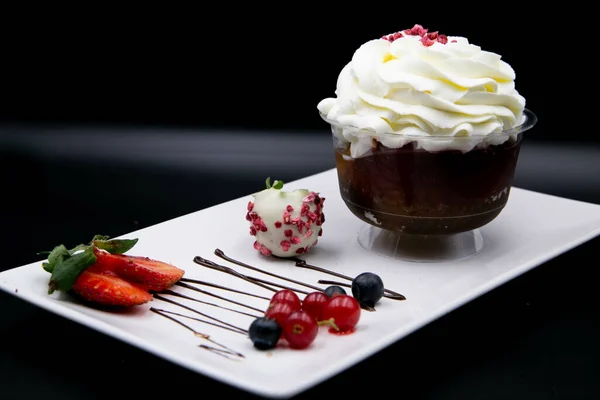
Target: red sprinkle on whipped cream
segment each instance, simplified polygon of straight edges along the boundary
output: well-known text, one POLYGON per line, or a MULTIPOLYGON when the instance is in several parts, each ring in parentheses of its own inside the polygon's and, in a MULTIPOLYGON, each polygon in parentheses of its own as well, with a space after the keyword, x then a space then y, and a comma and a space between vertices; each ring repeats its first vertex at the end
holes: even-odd
MULTIPOLYGON (((382 36, 381 39, 386 40, 390 42, 394 42, 396 40, 405 36, 421 36, 421 42, 424 46, 428 47, 432 45, 437 42, 443 44, 447 44, 448 40, 447 36, 443 34, 439 34, 437 31, 433 32, 427 32, 429 30, 418 24, 415 24, 411 29, 407 29, 400 31, 387 35, 382 36)), ((454 39, 452 42, 456 42, 454 39)))

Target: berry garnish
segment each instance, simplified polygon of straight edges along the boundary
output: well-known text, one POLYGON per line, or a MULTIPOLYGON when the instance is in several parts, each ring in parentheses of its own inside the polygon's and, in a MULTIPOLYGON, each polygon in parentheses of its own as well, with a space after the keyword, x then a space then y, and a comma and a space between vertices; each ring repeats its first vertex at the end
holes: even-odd
POLYGON ((282 333, 281 326, 273 319, 261 317, 254 320, 249 327, 249 336, 255 347, 261 350, 267 350, 275 347, 282 333))
POLYGON ((323 319, 321 323, 328 323, 331 327, 330 331, 335 332, 351 332, 360 319, 361 311, 360 303, 353 297, 348 295, 342 294, 330 299, 323 308, 323 319))
POLYGON ((56 291, 61 291, 74 294, 88 302, 105 305, 128 307, 146 303, 152 299, 150 291, 159 292, 169 288, 182 278, 184 271, 170 264, 146 257, 123 255, 137 243, 138 239, 113 239, 109 240, 108 236, 97 235, 87 244, 81 244, 71 249, 67 249, 64 245, 57 246, 50 252, 39 253, 48 255, 47 262, 42 263, 42 267, 51 274, 48 289, 49 295, 56 291))
POLYGON ((325 304, 329 301, 329 296, 322 292, 314 292, 307 294, 302 303, 302 309, 310 314, 318 321, 322 320, 323 308, 325 304))
POLYGON ((317 322, 313 316, 304 310, 298 310, 291 313, 286 320, 283 329, 283 336, 288 342, 291 348, 298 349, 303 349, 309 346, 313 342, 317 335, 318 331, 318 327, 317 322))
POLYGON ((270 303, 280 303, 285 302, 290 303, 294 311, 302 308, 302 303, 300 299, 297 294, 293 291, 289 289, 284 289, 276 292, 272 297, 270 303))
POLYGON ((360 305, 369 308, 373 308, 378 301, 383 297, 384 291, 384 285, 382 279, 376 274, 369 272, 365 272, 360 274, 353 279, 351 288, 353 296, 356 298, 360 305))
POLYGON ((343 287, 336 285, 335 285, 327 287, 324 291, 324 293, 330 298, 342 294, 346 295, 347 293, 343 287))
POLYGON ((283 327, 286 320, 289 315, 296 310, 289 302, 273 303, 272 301, 267 309, 264 316, 268 318, 273 319, 278 322, 281 327, 283 327))

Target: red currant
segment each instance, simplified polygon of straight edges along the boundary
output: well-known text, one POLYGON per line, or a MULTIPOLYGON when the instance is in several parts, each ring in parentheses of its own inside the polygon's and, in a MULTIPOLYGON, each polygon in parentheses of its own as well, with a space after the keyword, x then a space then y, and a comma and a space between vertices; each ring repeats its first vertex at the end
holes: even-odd
POLYGON ((318 321, 322 320, 323 307, 329 300, 329 296, 322 292, 312 292, 307 295, 304 299, 302 303, 302 309, 310 314, 318 321))
POLYGON ((293 310, 297 310, 301 309, 301 301, 297 294, 293 291, 289 289, 278 290, 271 298, 271 303, 276 303, 287 302, 291 304, 293 310))
POLYGON ((291 313, 286 320, 283 326, 283 336, 288 342, 291 348, 298 349, 303 349, 309 346, 316 338, 318 331, 318 326, 317 322, 313 316, 304 310, 298 310, 291 313))
POLYGON ((332 327, 329 331, 338 332, 348 332, 354 329, 360 318, 361 312, 361 306, 356 299, 349 295, 337 295, 329 300, 323 308, 323 320, 329 322, 332 327))
POLYGON ((290 314, 295 310, 289 302, 281 302, 279 303, 271 303, 267 309, 265 313, 265 317, 273 319, 283 328, 285 322, 290 314))

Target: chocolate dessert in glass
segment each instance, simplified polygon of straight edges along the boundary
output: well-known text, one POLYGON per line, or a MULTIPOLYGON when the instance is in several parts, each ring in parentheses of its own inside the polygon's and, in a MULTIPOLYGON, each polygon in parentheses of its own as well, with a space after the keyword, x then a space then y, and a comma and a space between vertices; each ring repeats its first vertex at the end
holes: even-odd
POLYGON ((331 125, 340 193, 348 209, 366 224, 357 237, 363 248, 385 255, 411 261, 443 261, 460 259, 479 253, 485 244, 479 229, 494 220, 508 203, 523 133, 535 125, 537 116, 524 107, 525 101, 514 88, 514 72, 497 54, 482 51, 461 37, 447 37, 416 25, 412 28, 368 42, 356 51, 352 60, 339 75, 336 99, 324 99, 318 106, 322 118, 331 125))

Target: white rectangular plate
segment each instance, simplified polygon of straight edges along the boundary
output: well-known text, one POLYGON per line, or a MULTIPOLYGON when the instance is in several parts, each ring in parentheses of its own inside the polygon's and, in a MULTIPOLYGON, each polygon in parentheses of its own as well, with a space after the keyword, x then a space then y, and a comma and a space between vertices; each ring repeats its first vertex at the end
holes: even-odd
MULTIPOLYGON (((514 188, 507 206, 496 220, 481 229, 485 245, 481 253, 462 261, 423 264, 398 261, 369 253, 357 244, 356 235, 363 223, 352 215, 340 199, 336 171, 328 171, 286 184, 285 190, 305 188, 320 192, 326 199, 324 232, 317 247, 304 257, 309 263, 353 276, 369 270, 382 276, 386 287, 404 294, 407 301, 381 300, 375 312, 363 312, 356 331, 346 336, 332 335, 322 326, 314 343, 306 350, 279 348, 267 352, 256 350, 245 336, 189 320, 181 320, 217 341, 246 355, 242 361, 224 358, 199 348, 199 343, 209 344, 174 322, 149 311, 151 306, 194 316, 191 312, 157 299, 124 313, 102 311, 79 304, 64 294, 47 295, 48 274, 41 267, 41 261, 0 273, 0 287, 5 291, 52 312, 114 337, 197 372, 258 395, 281 398, 293 396, 348 368, 441 316, 554 257, 600 234, 600 206, 514 188)), ((222 249, 227 255, 263 269, 316 285, 318 279, 341 280, 321 273, 295 267, 292 262, 262 257, 252 248, 253 241, 245 215, 250 195, 121 236, 140 240, 129 253, 170 262, 185 270, 185 276, 224 285, 269 297, 271 292, 224 273, 201 267, 192 261, 197 254, 248 275, 273 280, 268 277, 222 260, 213 254, 216 247, 222 249)), ((214 307, 185 300, 178 300, 210 315, 244 328, 248 327, 253 318, 214 307)), ((201 288, 265 310, 267 301, 201 286, 201 288)), ((174 289, 198 299, 248 311, 214 298, 182 288, 174 289)))

